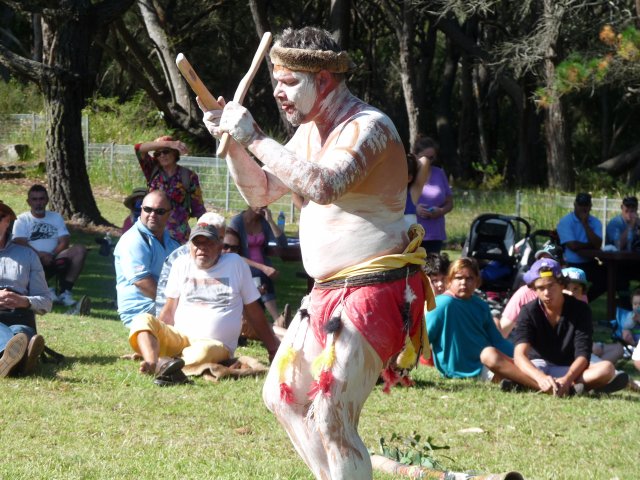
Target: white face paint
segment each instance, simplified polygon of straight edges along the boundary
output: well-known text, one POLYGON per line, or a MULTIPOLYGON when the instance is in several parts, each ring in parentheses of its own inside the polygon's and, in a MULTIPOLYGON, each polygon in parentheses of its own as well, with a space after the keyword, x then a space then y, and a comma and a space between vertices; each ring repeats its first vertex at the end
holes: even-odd
POLYGON ((304 122, 306 116, 312 111, 317 99, 317 90, 315 84, 315 74, 306 72, 297 72, 282 68, 274 71, 274 76, 278 83, 273 95, 279 100, 288 120, 292 125, 297 126, 304 122))

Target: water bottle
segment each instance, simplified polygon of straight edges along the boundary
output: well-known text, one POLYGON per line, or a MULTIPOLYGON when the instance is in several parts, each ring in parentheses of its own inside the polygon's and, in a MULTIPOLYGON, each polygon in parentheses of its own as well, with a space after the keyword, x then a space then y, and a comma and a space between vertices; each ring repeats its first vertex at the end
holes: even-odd
POLYGON ((277 224, 280 229, 280 230, 284 231, 285 227, 285 215, 283 211, 280 211, 277 220, 277 224))

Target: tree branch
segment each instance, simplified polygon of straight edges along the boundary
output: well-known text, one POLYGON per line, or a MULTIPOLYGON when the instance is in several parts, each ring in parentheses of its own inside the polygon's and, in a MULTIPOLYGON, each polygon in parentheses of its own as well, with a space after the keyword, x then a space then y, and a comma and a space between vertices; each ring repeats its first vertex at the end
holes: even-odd
POLYGON ((15 53, 5 47, 4 45, 0 44, 0 64, 6 67, 14 75, 35 83, 38 83, 39 80, 45 72, 45 68, 43 64, 26 58, 15 53))
POLYGON ((629 149, 597 165, 597 168, 605 171, 614 175, 622 173, 632 168, 640 159, 640 142, 629 149))

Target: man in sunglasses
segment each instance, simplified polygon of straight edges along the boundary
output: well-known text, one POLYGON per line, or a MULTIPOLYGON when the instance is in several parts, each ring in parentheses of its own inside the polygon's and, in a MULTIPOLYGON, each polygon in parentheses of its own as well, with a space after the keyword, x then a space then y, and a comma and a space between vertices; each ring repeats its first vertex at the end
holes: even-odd
POLYGON ((121 320, 125 326, 129 327, 133 317, 141 313, 155 313, 155 300, 158 281, 165 258, 178 247, 179 243, 170 236, 166 227, 171 207, 169 199, 163 191, 157 190, 146 195, 142 201, 141 214, 136 223, 126 232, 121 237, 114 250, 114 260, 116 275, 116 285, 118 304, 118 310, 121 320))

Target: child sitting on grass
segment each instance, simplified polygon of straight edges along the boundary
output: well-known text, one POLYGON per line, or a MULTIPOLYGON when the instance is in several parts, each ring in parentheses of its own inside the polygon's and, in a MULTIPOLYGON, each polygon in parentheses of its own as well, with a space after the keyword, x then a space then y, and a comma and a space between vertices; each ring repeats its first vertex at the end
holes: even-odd
MULTIPOLYGON (((567 283, 563 293, 571 295, 578 299, 588 303, 586 294, 587 286, 587 280, 585 272, 581 269, 574 267, 562 268, 562 273, 565 278, 567 283)), ((606 344, 602 342, 593 342, 591 363, 594 363, 601 360, 608 360, 614 363, 622 357, 623 353, 623 349, 621 345, 617 343, 613 344, 606 344)))
POLYGON ((635 346, 640 340, 640 288, 633 291, 631 300, 632 306, 632 310, 628 315, 623 325, 622 336, 623 341, 629 345, 635 346))
POLYGON ((430 279, 434 295, 438 295, 443 294, 446 290, 446 280, 448 273, 448 271, 451 261, 446 253, 428 253, 426 259, 426 265, 423 267, 426 274, 430 279))

